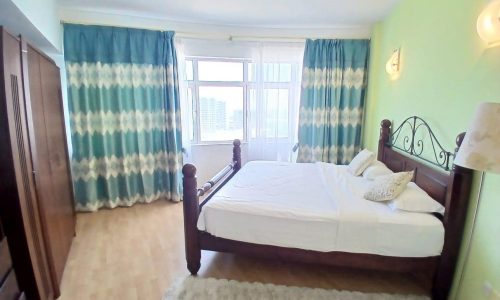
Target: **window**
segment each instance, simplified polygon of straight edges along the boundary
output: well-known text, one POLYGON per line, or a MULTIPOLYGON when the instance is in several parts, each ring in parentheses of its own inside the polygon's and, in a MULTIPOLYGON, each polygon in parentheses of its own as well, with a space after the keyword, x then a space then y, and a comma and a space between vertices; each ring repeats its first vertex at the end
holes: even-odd
POLYGON ((300 87, 298 76, 299 68, 298 63, 289 62, 269 63, 257 63, 249 59, 236 59, 193 57, 186 57, 185 71, 188 93, 188 97, 193 114, 193 131, 190 135, 193 143, 206 143, 229 142, 236 138, 246 141, 246 140, 263 136, 271 136, 279 138, 288 138, 292 133, 290 127, 291 110, 290 105, 292 95, 295 95, 300 87))
POLYGON ((222 82, 226 81, 233 82, 243 82, 243 62, 212 61, 207 61, 199 60, 197 66, 198 64, 198 77, 200 81, 210 81, 215 82, 219 81, 222 82))
POLYGON ((265 113, 264 123, 261 127, 261 136, 270 137, 272 136, 280 138, 287 138, 289 135, 289 89, 280 88, 265 88, 263 94, 260 110, 257 106, 258 106, 257 94, 254 88, 250 90, 249 105, 249 132, 250 138, 256 138, 260 135, 256 133, 259 129, 257 117, 259 111, 265 113))
POLYGON ((243 100, 243 87, 221 86, 199 86, 199 107, 200 141, 202 142, 231 140, 236 138, 243 139, 243 113, 244 109, 243 100))

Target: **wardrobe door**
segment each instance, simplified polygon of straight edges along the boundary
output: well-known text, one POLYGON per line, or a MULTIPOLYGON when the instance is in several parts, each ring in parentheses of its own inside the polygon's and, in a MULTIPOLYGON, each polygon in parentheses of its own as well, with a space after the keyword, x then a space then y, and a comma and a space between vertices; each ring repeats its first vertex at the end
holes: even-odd
POLYGON ((23 86, 23 75, 21 65, 21 52, 20 41, 0 28, 1 41, 0 48, 1 59, 0 64, 0 115, 0 193, 1 197, 0 206, 0 215, 5 233, 9 240, 10 251, 21 289, 25 290, 28 299, 53 299, 53 293, 49 275, 38 205, 38 200, 33 179, 33 167, 30 154, 23 86))
POLYGON ((40 197, 40 210, 45 233, 45 239, 55 295, 59 295, 59 287, 75 231, 75 218, 73 204, 73 196, 72 185, 69 170, 63 112, 60 85, 60 72, 58 67, 50 60, 28 45, 28 66, 30 93, 30 103, 33 127, 31 137, 33 141, 32 152, 34 163, 37 170, 35 178, 38 193, 40 197))

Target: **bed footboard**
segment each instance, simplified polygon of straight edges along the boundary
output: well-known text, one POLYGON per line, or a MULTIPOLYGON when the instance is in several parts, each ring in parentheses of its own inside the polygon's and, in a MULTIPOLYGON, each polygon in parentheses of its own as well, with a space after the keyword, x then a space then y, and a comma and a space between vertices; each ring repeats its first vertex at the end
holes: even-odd
POLYGON ((187 267, 191 274, 196 275, 200 267, 201 254, 200 239, 200 235, 197 226, 198 216, 203 205, 224 185, 241 169, 241 143, 238 139, 233 141, 233 155, 232 162, 215 175, 212 179, 207 182, 200 188, 197 187, 196 168, 193 164, 185 164, 182 170, 183 176, 183 206, 184 222, 185 244, 185 250, 187 263, 187 267), (201 196, 206 196, 204 201, 200 204, 199 200, 201 196))

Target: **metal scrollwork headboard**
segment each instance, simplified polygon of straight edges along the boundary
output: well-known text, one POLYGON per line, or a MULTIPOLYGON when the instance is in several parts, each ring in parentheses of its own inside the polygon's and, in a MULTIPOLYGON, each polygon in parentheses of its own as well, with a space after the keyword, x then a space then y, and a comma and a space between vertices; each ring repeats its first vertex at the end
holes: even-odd
POLYGON ((437 166, 449 171, 451 159, 455 154, 444 149, 427 123, 421 118, 416 116, 412 116, 403 121, 401 125, 391 134, 387 145, 416 157, 429 163, 437 166), (429 159, 422 156, 424 149, 424 138, 417 138, 416 136, 419 131, 420 130, 428 133, 429 140, 431 144, 430 153, 434 156, 434 160, 429 159), (408 128, 410 132, 407 134, 403 134, 402 139, 402 144, 398 144, 398 140, 404 128, 408 128))

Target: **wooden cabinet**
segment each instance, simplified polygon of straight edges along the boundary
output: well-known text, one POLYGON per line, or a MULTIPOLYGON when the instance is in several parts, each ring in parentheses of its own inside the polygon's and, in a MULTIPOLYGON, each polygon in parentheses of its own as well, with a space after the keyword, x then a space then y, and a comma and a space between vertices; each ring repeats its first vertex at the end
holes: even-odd
POLYGON ((9 242, 18 283, 28 299, 53 299, 59 296, 59 287, 75 230, 74 202, 68 157, 62 103, 59 69, 50 58, 2 29, 0 33, 2 42, 0 48, 2 56, 0 63, 1 74, 0 79, 0 196, 0 213, 9 242))

